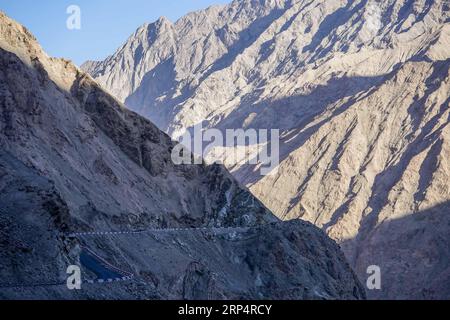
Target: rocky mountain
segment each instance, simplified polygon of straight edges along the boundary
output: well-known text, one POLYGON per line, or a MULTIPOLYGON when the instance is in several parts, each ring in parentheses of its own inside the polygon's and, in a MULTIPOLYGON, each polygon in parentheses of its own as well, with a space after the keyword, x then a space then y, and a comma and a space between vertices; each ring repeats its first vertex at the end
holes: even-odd
POLYGON ((243 187, 220 165, 174 165, 169 154, 176 144, 148 120, 128 110, 110 95, 104 92, 95 81, 68 61, 47 56, 30 33, 24 27, 0 13, 0 298, 15 299, 260 299, 364 299, 365 293, 338 246, 313 224, 300 221, 281 222, 243 187), (71 265, 82 267, 82 290, 69 290, 66 285, 67 269, 71 265))
POLYGON ((189 14, 173 23, 164 18, 139 28, 118 51, 102 62, 91 62, 83 66, 100 84, 132 109, 150 119, 175 139, 200 122, 207 128, 280 129, 280 165, 273 175, 261 176, 252 164, 232 163, 228 166, 236 178, 249 187, 252 192, 281 219, 288 220, 300 217, 319 226, 341 245, 361 279, 366 279, 368 265, 378 265, 382 271, 383 283, 381 290, 369 291, 371 298, 449 298, 450 268, 450 187, 449 143, 450 41, 450 2, 441 0, 355 0, 312 1, 306 0, 236 0, 225 6, 216 6, 189 14))

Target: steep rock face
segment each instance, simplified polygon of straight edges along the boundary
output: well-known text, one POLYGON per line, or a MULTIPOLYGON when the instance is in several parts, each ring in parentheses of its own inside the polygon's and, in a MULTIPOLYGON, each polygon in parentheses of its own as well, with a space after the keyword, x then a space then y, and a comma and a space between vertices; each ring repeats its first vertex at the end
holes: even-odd
POLYGON ((365 297, 364 291, 336 244, 311 224, 298 221, 283 224, 219 165, 174 165, 170 157, 174 142, 146 119, 130 111, 101 89, 94 80, 67 61, 48 57, 25 28, 0 13, 0 291, 0 298, 146 299, 269 298, 315 299, 330 298, 356 299, 365 297), (82 265, 83 290, 68 290, 65 285, 66 269, 70 265, 82 265), (110 276, 124 273, 132 278, 110 283, 85 283, 90 278, 106 281, 110 276))
MULTIPOLYGON (((370 291, 373 298, 449 298, 448 288, 441 283, 450 283, 449 232, 449 125, 450 7, 447 1, 368 0, 354 1, 258 1, 242 0, 190 14, 167 27, 167 31, 158 37, 175 39, 162 47, 157 41, 147 42, 143 55, 145 62, 124 64, 117 62, 134 56, 131 45, 88 70, 104 87, 120 98, 132 109, 149 118, 175 138, 197 123, 223 130, 230 128, 277 128, 281 130, 280 165, 274 175, 264 177, 252 166, 240 164, 230 166, 232 173, 281 219, 287 220, 300 217, 319 226, 342 245, 348 258, 363 281, 368 265, 380 265, 384 279, 382 291, 370 291), (162 49, 161 61, 144 58, 153 56, 162 49)), ((159 22, 146 27, 155 30, 159 22)), ((133 36, 127 43, 140 40, 133 36)))

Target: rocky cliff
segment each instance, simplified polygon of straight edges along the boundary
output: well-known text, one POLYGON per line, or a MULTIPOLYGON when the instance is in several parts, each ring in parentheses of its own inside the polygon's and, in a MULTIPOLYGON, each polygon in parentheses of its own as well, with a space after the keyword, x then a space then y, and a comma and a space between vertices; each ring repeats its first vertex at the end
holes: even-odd
POLYGON ((335 243, 313 225, 299 221, 282 223, 220 165, 173 165, 170 156, 174 142, 149 121, 129 110, 102 89, 93 79, 66 60, 50 58, 42 50, 32 35, 22 26, 0 13, 0 298, 25 299, 251 299, 259 298, 314 299, 358 299, 364 297, 364 291, 335 243), (66 287, 67 269, 69 265, 81 266, 83 284, 81 290, 70 290, 66 287))
POLYGON ((362 280, 369 265, 380 265, 384 281, 383 290, 369 292, 373 298, 449 298, 450 267, 449 208, 449 167, 450 18, 448 1, 410 0, 373 1, 239 0, 224 6, 217 6, 190 14, 173 23, 163 18, 154 23, 142 26, 116 53, 104 61, 86 65, 86 69, 108 90, 134 110, 149 118, 175 138, 199 122, 210 128, 275 128, 281 130, 280 166, 274 175, 263 177, 251 166, 240 163, 230 165, 233 174, 282 220, 300 217, 319 226, 343 246, 346 254, 362 280))

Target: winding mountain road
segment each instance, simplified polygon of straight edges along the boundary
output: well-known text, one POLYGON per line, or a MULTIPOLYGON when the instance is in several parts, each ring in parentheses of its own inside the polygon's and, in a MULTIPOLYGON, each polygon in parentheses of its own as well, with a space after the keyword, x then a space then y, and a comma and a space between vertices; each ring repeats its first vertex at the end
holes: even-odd
MULTIPOLYGON (((91 279, 83 280, 82 283, 95 284, 102 284, 121 281, 128 281, 134 279, 135 275, 131 272, 119 268, 111 264, 97 254, 91 249, 84 245, 81 246, 80 261, 81 265, 96 275, 97 279, 91 279)), ((213 231, 215 235, 228 234, 240 232, 245 232, 253 228, 260 227, 260 225, 251 227, 209 227, 187 228, 150 228, 141 230, 125 231, 101 231, 77 232, 68 234, 69 237, 76 238, 81 238, 97 236, 128 235, 133 235, 149 233, 173 233, 182 232, 205 231, 213 231)), ((41 287, 56 286, 62 286, 66 285, 66 281, 45 282, 30 284, 0 284, 0 289, 8 289, 41 287)))

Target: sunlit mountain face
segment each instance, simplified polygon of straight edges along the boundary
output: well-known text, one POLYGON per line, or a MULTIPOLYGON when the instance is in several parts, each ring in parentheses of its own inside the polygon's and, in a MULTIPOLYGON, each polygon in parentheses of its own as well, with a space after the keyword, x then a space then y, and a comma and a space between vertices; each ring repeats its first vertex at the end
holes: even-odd
MULTIPOLYGON (((217 129, 224 133, 230 129, 279 129, 279 164, 272 175, 262 175, 258 166, 247 161, 223 161, 232 174, 281 220, 304 219, 318 226, 339 243, 362 282, 366 283, 369 267, 378 266, 384 282, 380 290, 367 290, 370 298, 411 298, 420 299, 449 298, 449 199, 449 85, 450 31, 448 1, 252 1, 242 0, 192 13, 174 22, 164 18, 142 26, 114 53, 104 61, 88 62, 83 66, 100 84, 128 107, 154 122, 160 129, 177 139, 200 124, 203 130, 217 129)), ((261 152, 259 142, 249 146, 252 152, 261 152)))

